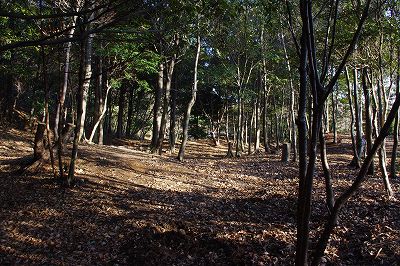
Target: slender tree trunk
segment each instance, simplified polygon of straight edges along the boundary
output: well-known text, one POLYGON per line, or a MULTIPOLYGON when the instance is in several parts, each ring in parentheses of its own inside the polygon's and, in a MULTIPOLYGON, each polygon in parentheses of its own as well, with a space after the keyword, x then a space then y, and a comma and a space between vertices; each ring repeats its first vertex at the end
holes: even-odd
MULTIPOLYGON (((55 119, 54 126, 55 139, 58 140, 58 138, 61 132, 63 125, 64 124, 59 121, 63 119, 62 118, 64 110, 64 106, 68 85, 69 74, 70 68, 70 62, 72 42, 67 42, 64 49, 65 53, 65 57, 63 73, 63 82, 60 88, 56 113, 55 119)), ((71 38, 74 34, 75 30, 75 26, 77 18, 77 16, 74 16, 73 19, 71 27, 72 27, 68 32, 67 37, 71 38)), ((76 11, 79 11, 79 7, 78 10, 76 11)), ((60 157, 59 160, 60 162, 60 157)), ((61 168, 60 171, 62 170, 61 168)))
POLYGON ((76 96, 76 103, 77 115, 75 128, 74 133, 74 138, 68 175, 65 181, 65 185, 70 186, 74 180, 75 170, 75 165, 78 154, 79 136, 81 126, 83 110, 83 102, 84 80, 85 53, 84 41, 83 40, 80 45, 80 58, 78 78, 78 86, 76 96))
POLYGON ((80 118, 81 120, 79 124, 80 124, 79 133, 79 141, 81 141, 84 136, 84 133, 86 114, 89 88, 92 74, 92 57, 93 39, 94 35, 93 34, 89 34, 87 40, 87 42, 85 52, 85 65, 84 72, 85 74, 83 82, 82 101, 82 114, 80 118))
POLYGON ((274 113, 275 121, 275 135, 276 149, 279 149, 280 143, 280 138, 279 140, 280 135, 279 126, 279 121, 278 117, 276 101, 275 96, 273 98, 274 113))
POLYGON ((254 136, 253 135, 253 129, 255 128, 254 125, 256 118, 255 118, 257 106, 256 105, 256 101, 254 101, 251 115, 250 120, 248 124, 248 155, 251 155, 252 151, 252 140, 254 136))
POLYGON ((174 89, 171 90, 171 106, 170 125, 170 132, 169 137, 170 149, 170 153, 173 154, 175 153, 176 137, 176 111, 177 91, 177 82, 174 82, 174 89))
POLYGON ((171 86, 174 68, 175 66, 175 59, 176 61, 175 55, 169 62, 167 65, 167 76, 165 82, 164 90, 164 94, 162 110, 162 116, 161 121, 160 130, 157 142, 157 146, 158 152, 161 156, 162 152, 164 139, 166 131, 167 119, 168 115, 168 111, 170 104, 170 98, 171 86))
POLYGON ((354 113, 352 97, 350 80, 348 70, 347 66, 345 69, 345 70, 348 91, 348 95, 349 107, 351 116, 350 131, 352 143, 353 157, 352 163, 355 162, 359 161, 357 150, 355 137, 354 133, 355 125, 355 117, 354 113))
POLYGON ((332 125, 333 139, 333 143, 337 144, 337 125, 336 121, 337 117, 337 92, 336 94, 334 90, 331 95, 332 111, 332 125))
POLYGON ((321 162, 323 170, 325 182, 326 196, 326 202, 329 212, 333 212, 334 200, 334 195, 332 187, 332 179, 329 166, 328 161, 326 150, 326 143, 323 131, 321 127, 319 138, 320 146, 320 150, 321 162))
POLYGON ((363 163, 355 180, 351 186, 336 200, 333 210, 330 214, 328 218, 321 236, 318 241, 316 248, 314 252, 314 259, 311 265, 319 265, 323 256, 330 237, 337 223, 340 211, 345 204, 354 194, 359 188, 366 178, 367 173, 370 165, 373 159, 374 155, 377 151, 382 145, 384 140, 389 133, 390 127, 399 109, 400 103, 400 95, 397 94, 391 110, 388 115, 386 121, 383 126, 370 151, 365 158, 363 163))
POLYGON ((197 37, 197 44, 196 55, 194 65, 194 73, 192 91, 191 98, 188 104, 185 114, 184 113, 183 134, 182 141, 180 147, 178 155, 178 160, 183 162, 186 147, 187 143, 188 135, 189 124, 191 111, 193 106, 194 106, 196 100, 198 81, 198 65, 200 56, 201 48, 201 39, 199 35, 197 37))
POLYGON ((360 167, 360 161, 362 154, 362 123, 361 118, 362 114, 361 109, 360 102, 358 94, 358 77, 357 70, 358 69, 354 68, 353 73, 353 95, 354 99, 355 115, 356 137, 356 152, 357 156, 354 156, 351 165, 354 166, 360 167))
MULTIPOLYGON (((393 146, 391 156, 390 177, 392 178, 396 178, 397 176, 397 151, 398 147, 399 123, 399 112, 397 112, 395 119, 395 121, 393 131, 393 146)), ((396 85, 396 95, 400 94, 400 47, 398 47, 397 50, 397 66, 396 85)))
POLYGON ((261 98, 261 94, 262 90, 261 86, 259 86, 259 90, 257 100, 256 98, 255 115, 255 137, 254 146, 255 152, 258 152, 260 148, 261 129, 260 124, 260 123, 261 103, 260 105, 261 98))
POLYGON ((290 140, 293 152, 293 161, 297 161, 297 140, 296 129, 294 105, 295 105, 295 90, 293 85, 292 72, 290 63, 289 58, 287 52, 285 39, 283 33, 281 33, 281 35, 284 51, 287 70, 288 70, 289 78, 290 99, 290 110, 289 112, 290 122, 289 124, 291 125, 289 129, 290 133, 290 140))
POLYGON ((264 82, 263 99, 263 130, 264 146, 265 152, 268 153, 270 152, 269 142, 268 135, 268 122, 267 124, 268 117, 267 102, 268 104, 267 93, 267 87, 265 83, 266 82, 264 78, 263 77, 264 82))
POLYGON ((226 111, 225 128, 225 135, 227 143, 227 144, 230 143, 229 132, 230 134, 229 127, 229 106, 227 101, 226 106, 226 111))
POLYGON ((129 90, 128 107, 127 122, 126 126, 125 135, 127 137, 131 137, 133 136, 132 131, 133 111, 134 107, 133 97, 134 99, 134 86, 132 86, 129 90))
MULTIPOLYGON (((386 167, 386 149, 385 140, 383 140, 381 146, 379 150, 379 162, 382 174, 382 176, 386 192, 390 198, 393 194, 386 167)), ((378 80, 378 89, 377 87, 378 93, 379 114, 380 118, 380 128, 382 128, 384 124, 385 118, 385 112, 384 107, 382 102, 382 98, 384 93, 383 88, 383 84, 381 84, 378 80)))
POLYGON ((164 85, 164 63, 160 63, 159 67, 158 78, 158 85, 156 89, 155 90, 155 101, 153 107, 153 124, 152 135, 151 148, 154 153, 156 150, 157 143, 160 129, 161 119, 161 115, 160 111, 162 95, 163 95, 164 85))
POLYGON ((299 69, 300 83, 299 98, 298 105, 299 105, 298 116, 299 152, 299 181, 297 213, 297 232, 296 255, 295 263, 299 266, 302 265, 307 265, 308 257, 309 235, 309 225, 303 221, 307 219, 307 214, 304 209, 306 205, 306 188, 307 156, 307 149, 308 145, 307 134, 307 105, 308 92, 307 85, 308 87, 307 76, 307 55, 308 53, 306 37, 307 39, 307 27, 303 24, 300 42, 300 64, 299 69))
POLYGON ((239 87, 238 89, 238 106, 237 119, 237 123, 236 146, 236 151, 235 156, 237 157, 241 157, 242 147, 242 123, 243 125, 242 118, 242 105, 241 100, 242 102, 241 95, 240 97, 241 91, 239 87))
MULTIPOLYGON (((103 123, 103 119, 106 113, 107 108, 107 104, 109 92, 111 88, 111 87, 108 83, 108 81, 105 81, 107 90, 106 91, 105 97, 104 104, 101 108, 102 108, 101 114, 100 115, 96 121, 94 125, 88 141, 90 143, 92 142, 96 132, 96 131, 98 127, 101 133, 100 125, 104 124, 103 123)), ((101 145, 103 144, 102 137, 100 138, 100 135, 99 133, 99 144, 101 145), (100 140, 100 139, 101 139, 101 143, 100 140)))
POLYGON ((117 130, 117 134, 116 132, 117 138, 122 138, 123 136, 123 118, 125 106, 125 96, 126 88, 124 83, 120 89, 119 95, 118 110, 117 130))
MULTIPOLYGON (((371 108, 370 91, 368 87, 366 78, 367 72, 367 71, 364 67, 362 74, 362 85, 364 94, 365 102, 365 114, 366 122, 365 126, 366 134, 366 145, 367 143, 366 152, 368 153, 372 148, 372 143, 373 145, 372 138, 372 127, 371 112, 371 108)), ((368 172, 368 174, 373 175, 374 173, 374 164, 372 159, 368 172)))
POLYGON ((43 46, 41 48, 43 68, 43 79, 45 94, 45 119, 46 125, 47 141, 50 157, 51 164, 53 175, 53 176, 56 180, 57 176, 57 172, 56 172, 54 156, 53 149, 53 142, 51 137, 50 122, 49 106, 50 96, 50 90, 48 81, 47 64, 45 50, 43 46))

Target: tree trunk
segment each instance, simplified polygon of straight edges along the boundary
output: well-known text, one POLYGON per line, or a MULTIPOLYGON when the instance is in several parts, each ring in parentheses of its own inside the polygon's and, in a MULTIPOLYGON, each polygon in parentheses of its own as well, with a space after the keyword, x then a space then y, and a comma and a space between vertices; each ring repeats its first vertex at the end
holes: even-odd
MULTIPOLYGON (((381 146, 379 150, 379 162, 382 174, 382 176, 386 192, 390 198, 393 194, 386 167, 386 149, 385 140, 383 140, 381 146)), ((385 112, 384 107, 382 101, 382 99, 384 92, 383 84, 378 81, 378 89, 377 87, 378 95, 379 112, 380 120, 379 118, 380 124, 380 128, 382 128, 385 120, 385 112)))
POLYGON ((290 154, 290 143, 284 143, 282 146, 282 152, 281 161, 287 163, 289 162, 290 154))
POLYGON ((338 140, 337 139, 337 125, 336 121, 337 117, 337 92, 333 91, 331 96, 332 108, 332 125, 333 139, 333 143, 336 144, 338 140))
POLYGON ((159 135, 161 120, 161 115, 160 111, 162 95, 163 95, 164 85, 164 64, 160 63, 159 67, 158 78, 158 85, 156 89, 155 90, 155 101, 153 107, 153 124, 152 135, 151 148, 153 152, 155 152, 159 135))
POLYGON ((122 138, 123 136, 123 121, 125 105, 125 96, 126 88, 124 83, 120 89, 118 107, 118 113, 117 128, 117 132, 116 134, 117 138, 122 138))
POLYGON ((79 141, 81 141, 84 136, 84 130, 86 115, 88 97, 88 93, 91 80, 92 72, 92 57, 93 39, 94 35, 93 34, 89 34, 87 39, 86 42, 87 42, 85 52, 85 62, 83 86, 82 97, 82 114, 80 118, 81 120, 79 124, 80 128, 79 129, 79 141))
POLYGON ((200 36, 197 36, 197 45, 196 56, 194 66, 194 74, 192 92, 192 96, 189 102, 184 116, 183 131, 183 136, 178 155, 178 159, 179 161, 183 161, 188 137, 188 133, 190 117, 191 110, 196 101, 197 89, 198 79, 197 81, 198 73, 198 66, 201 49, 201 40, 200 36))
POLYGON ((78 78, 78 86, 76 96, 76 111, 77 113, 76 124, 74 132, 74 138, 69 169, 67 178, 64 182, 66 186, 70 186, 74 180, 75 176, 75 165, 78 154, 79 137, 81 126, 83 110, 83 102, 84 82, 84 78, 85 56, 85 46, 83 40, 80 45, 80 58, 78 78))
POLYGON ((391 110, 387 117, 386 121, 383 126, 370 151, 365 158, 363 163, 355 180, 351 186, 336 200, 333 210, 330 214, 328 218, 323 231, 318 241, 316 248, 314 252, 314 259, 311 265, 319 265, 327 245, 330 237, 337 223, 338 218, 340 211, 345 204, 354 194, 359 188, 365 179, 370 165, 373 159, 374 155, 382 144, 384 140, 389 133, 390 127, 395 118, 396 114, 398 111, 400 104, 400 95, 397 94, 391 110))
POLYGON ((54 178, 57 178, 57 174, 56 172, 52 141, 51 137, 50 122, 49 105, 50 97, 50 90, 48 82, 47 64, 45 52, 43 45, 41 48, 43 68, 43 79, 45 94, 45 118, 48 147, 50 156, 52 170, 54 178))
POLYGON ((129 90, 128 107, 127 122, 125 132, 125 136, 128 137, 132 137, 132 128, 133 114, 134 104, 133 100, 134 96, 134 86, 131 86, 129 90))
POLYGON ((355 137, 354 133, 355 125, 355 118, 353 106, 352 96, 350 80, 347 66, 345 69, 346 79, 348 91, 347 90, 348 94, 349 107, 351 116, 350 131, 352 144, 353 156, 352 163, 351 161, 350 165, 359 161, 357 150, 355 137))
POLYGON ((239 87, 238 89, 238 107, 237 118, 237 122, 236 145, 236 151, 235 156, 237 157, 241 157, 242 147, 242 123, 243 125, 242 118, 242 110, 241 95, 240 97, 241 91, 239 87))
MULTIPOLYGON (((63 82, 60 88, 56 113, 54 125, 54 130, 55 138, 57 141, 63 126, 63 123, 60 123, 64 112, 64 106, 68 84, 69 75, 70 67, 70 62, 72 42, 67 42, 64 49, 65 53, 65 58, 63 72, 63 82)), ((71 28, 68 32, 66 36, 70 38, 74 35, 77 16, 74 16, 72 22, 71 28)), ((77 7, 77 11, 79 11, 79 7, 77 7)))
MULTIPOLYGON (((397 112, 395 119, 395 121, 393 131, 393 146, 391 156, 390 177, 392 178, 396 178, 397 176, 397 150, 398 146, 399 124, 399 112, 397 112)), ((397 50, 397 66, 396 85, 396 95, 400 94, 400 47, 398 47, 397 50)))
POLYGON ((167 75, 164 87, 164 94, 162 110, 162 116, 161 121, 160 130, 157 142, 157 149, 159 154, 161 155, 162 153, 164 139, 166 131, 167 119, 168 115, 168 111, 170 103, 170 96, 171 86, 174 68, 175 66, 175 59, 176 61, 175 55, 174 57, 170 59, 169 63, 167 65, 167 75))
POLYGON ((170 128, 169 141, 170 145, 169 150, 170 148, 170 153, 173 154, 175 153, 176 137, 176 110, 177 90, 177 82, 174 82, 174 89, 171 90, 171 107, 170 124, 170 128))
POLYGON ((306 203, 306 194, 307 192, 305 186, 307 167, 307 148, 308 144, 307 135, 307 117, 306 113, 308 104, 307 105, 308 92, 307 85, 308 87, 307 76, 307 57, 308 52, 307 45, 307 28, 303 22, 302 33, 300 41, 300 61, 299 70, 300 82, 299 99, 298 103, 299 107, 298 114, 298 125, 299 147, 299 180, 297 212, 297 232, 296 255, 295 262, 298 266, 307 264, 309 240, 309 225, 303 221, 307 219, 307 215, 305 207, 306 203))
POLYGON ((329 166, 328 161, 326 150, 326 141, 324 135, 324 133, 321 127, 319 136, 320 148, 320 154, 324 177, 325 181, 326 201, 327 207, 329 211, 329 213, 333 211, 334 201, 334 195, 332 187, 332 179, 329 166))
POLYGON ((362 154, 362 123, 361 119, 362 113, 360 104, 360 100, 358 96, 358 83, 357 70, 358 69, 354 68, 353 73, 353 95, 354 99, 355 115, 356 137, 356 153, 357 155, 353 157, 353 159, 351 163, 351 166, 355 166, 359 168, 360 166, 360 162, 362 154))
MULTIPOLYGON (((93 142, 93 139, 97 129, 99 126, 99 131, 101 132, 102 130, 100 127, 103 123, 103 119, 106 113, 107 107, 108 95, 111 88, 111 87, 108 83, 108 81, 105 81, 107 90, 106 91, 105 97, 104 104, 101 108, 102 108, 101 113, 94 125, 88 141, 89 143, 93 142)), ((103 134, 101 133, 99 134, 99 144, 101 145, 103 144, 102 137, 100 137, 103 134), (100 141, 101 139, 101 143, 100 141)))
MULTIPOLYGON (((367 154, 372 148, 372 143, 373 145, 372 138, 372 130, 371 109, 371 102, 370 91, 367 85, 366 74, 367 76, 367 70, 364 68, 362 71, 362 85, 364 94, 365 102, 365 114, 366 122, 365 126, 366 136, 366 145, 367 143, 366 149, 367 154)), ((368 174, 373 175, 374 173, 374 164, 372 159, 368 172, 368 174)))
POLYGON ((260 140, 261 134, 260 119, 261 107, 260 103, 261 97, 261 85, 260 88, 257 99, 256 98, 255 123, 255 137, 254 146, 255 152, 258 152, 260 148, 260 140))
MULTIPOLYGON (((264 146, 265 152, 268 153, 270 152, 269 142, 268 135, 268 122, 267 124, 268 117, 267 102, 268 104, 267 93, 267 87, 265 83, 264 85, 263 96, 263 130, 264 146)), ((263 77, 264 83, 266 82, 265 79, 267 77, 263 77)))

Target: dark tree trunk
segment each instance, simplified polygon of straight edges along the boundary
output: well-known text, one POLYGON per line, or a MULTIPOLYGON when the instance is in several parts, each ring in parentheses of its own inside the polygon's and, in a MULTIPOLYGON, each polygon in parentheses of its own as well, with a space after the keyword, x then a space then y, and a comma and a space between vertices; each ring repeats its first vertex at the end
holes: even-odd
MULTIPOLYGON (((364 68, 362 71, 362 85, 364 94, 365 102, 365 114, 366 122, 365 126, 366 138, 366 152, 368 153, 372 148, 372 130, 371 109, 371 99, 370 90, 368 87, 366 78, 367 72, 368 71, 364 68)), ((374 164, 372 159, 368 172, 368 174, 373 175, 374 173, 374 164)))
POLYGON ((396 94, 396 99, 388 116, 383 126, 370 151, 365 158, 363 163, 355 180, 351 186, 336 200, 333 210, 330 214, 325 224, 324 229, 315 249, 314 254, 314 259, 311 265, 319 265, 323 256, 331 234, 333 231, 337 223, 340 211, 344 205, 354 194, 359 188, 366 178, 369 167, 377 150, 382 146, 384 140, 389 133, 390 127, 395 118, 399 108, 400 104, 400 95, 396 94))
POLYGON ((355 118, 353 105, 351 87, 350 80, 348 71, 347 66, 345 69, 346 79, 348 91, 348 95, 349 107, 351 116, 350 131, 352 144, 353 156, 352 162, 349 164, 352 165, 358 161, 359 161, 356 144, 356 141, 354 133, 355 125, 355 118))
MULTIPOLYGON (((392 178, 396 178, 397 176, 397 154, 398 144, 399 124, 399 112, 397 112, 395 119, 395 121, 393 131, 393 146, 391 155, 390 176, 392 178)), ((400 94, 400 47, 398 47, 397 50, 397 67, 396 86, 396 95, 400 94)))
POLYGON ((157 149, 159 154, 161 155, 162 154, 164 138, 166 133, 167 120, 168 116, 168 111, 170 104, 170 96, 172 80, 176 57, 175 59, 175 55, 169 62, 167 65, 166 75, 167 74, 164 87, 164 95, 162 107, 162 114, 160 128, 156 149, 157 149))
POLYGON ((241 95, 240 97, 241 91, 239 87, 238 89, 238 105, 237 120, 236 145, 236 149, 235 156, 237 157, 241 157, 242 147, 242 128, 243 122, 242 108, 241 95))
POLYGON ((75 176, 75 165, 78 154, 79 136, 81 125, 83 109, 83 102, 84 80, 85 53, 84 41, 83 40, 80 45, 80 58, 78 78, 78 86, 76 94, 76 111, 77 113, 76 124, 74 132, 74 138, 68 174, 68 175, 65 181, 64 180, 65 185, 70 186, 74 180, 75 176))
POLYGON ((281 161, 286 163, 289 162, 290 154, 290 143, 284 143, 282 146, 282 152, 281 161))
POLYGON ((354 68, 353 73, 353 95, 354 99, 355 115, 356 138, 356 156, 354 156, 352 161, 350 165, 353 166, 360 167, 360 162, 362 155, 363 144, 362 143, 362 117, 361 119, 362 114, 358 92, 358 77, 357 70, 358 69, 354 68))
POLYGON ((329 212, 332 212, 334 204, 334 195, 332 187, 332 179, 329 166, 328 161, 326 150, 326 141, 321 127, 319 136, 320 148, 321 163, 322 165, 325 182, 326 200, 326 202, 329 212))
POLYGON ((79 141, 81 141, 84 136, 85 123, 87 108, 88 97, 88 93, 92 75, 92 58, 93 42, 94 36, 93 34, 89 34, 87 39, 86 42, 87 42, 85 48, 85 58, 84 77, 83 81, 82 102, 82 114, 80 118, 81 120, 79 124, 80 124, 79 135, 79 141))
POLYGON ((117 130, 116 137, 118 138, 122 138, 123 136, 123 121, 125 105, 125 97, 126 89, 125 85, 122 85, 122 87, 120 89, 118 107, 118 111, 117 130))
POLYGON ((134 104, 133 100, 134 96, 134 86, 131 86, 129 90, 128 107, 127 122, 126 126, 125 135, 127 137, 132 137, 132 128, 133 114, 134 104))
POLYGON ((48 147, 49 151, 52 170, 54 178, 57 178, 53 149, 53 144, 51 136, 50 123, 49 105, 50 97, 50 88, 49 88, 47 68, 48 63, 46 60, 46 56, 44 47, 42 46, 41 48, 43 68, 43 82, 45 93, 45 118, 46 128, 48 147))
MULTIPOLYGON (((58 140, 58 136, 59 136, 63 126, 63 123, 59 123, 63 121, 64 105, 67 91, 70 67, 70 62, 72 42, 67 42, 64 49, 65 53, 65 59, 63 71, 63 81, 59 91, 57 108, 56 113, 55 119, 54 126, 55 139, 58 140)), ((77 17, 75 17, 77 16, 73 17, 72 26, 68 33, 68 37, 72 37, 75 31, 75 25, 77 17)))
POLYGON ((334 91, 331 96, 332 108, 332 123, 333 139, 333 143, 335 143, 335 145, 338 141, 337 134, 337 121, 336 123, 337 117, 337 92, 334 91))
POLYGON ((308 55, 307 46, 307 29, 305 25, 302 26, 302 34, 300 44, 300 63, 299 70, 300 82, 298 120, 299 148, 299 189, 297 211, 297 232, 296 255, 296 259, 295 261, 298 266, 307 264, 309 239, 308 237, 309 225, 304 223, 304 221, 307 217, 303 206, 306 204, 306 190, 305 186, 307 167, 307 148, 308 144, 307 135, 307 105, 308 92, 307 85, 308 85, 307 78, 307 53, 308 55))
POLYGON ((174 82, 174 87, 171 91, 171 106, 170 125, 169 139, 170 147, 170 153, 173 154, 175 153, 176 137, 176 110, 177 90, 177 82, 174 82))

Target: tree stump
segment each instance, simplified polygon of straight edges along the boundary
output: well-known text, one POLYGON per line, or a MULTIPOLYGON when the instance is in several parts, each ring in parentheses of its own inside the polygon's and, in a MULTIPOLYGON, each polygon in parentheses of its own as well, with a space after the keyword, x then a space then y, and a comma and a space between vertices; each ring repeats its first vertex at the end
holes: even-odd
POLYGON ((234 157, 233 152, 233 147, 232 142, 228 142, 228 151, 226 156, 229 158, 230 158, 234 157))
POLYGON ((287 162, 285 163, 289 162, 290 152, 290 143, 284 143, 282 146, 282 154, 281 161, 283 162, 287 162))
POLYGON ((45 123, 38 122, 37 128, 34 141, 34 160, 38 160, 42 158, 45 150, 46 141, 45 140, 45 134, 46 127, 45 123))
POLYGON ((75 126, 74 124, 68 123, 63 127, 61 135, 62 143, 64 144, 68 142, 71 138, 72 137, 75 126))

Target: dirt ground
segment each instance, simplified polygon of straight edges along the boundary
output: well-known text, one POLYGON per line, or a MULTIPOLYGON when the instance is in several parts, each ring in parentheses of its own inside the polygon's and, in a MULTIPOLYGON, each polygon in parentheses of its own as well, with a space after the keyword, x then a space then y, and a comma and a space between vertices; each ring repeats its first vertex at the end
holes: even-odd
MULTIPOLYGON (((297 165, 293 163, 283 164, 280 160, 280 155, 259 153, 234 159, 225 158, 226 146, 213 147, 210 140, 189 141, 185 163, 178 162, 173 155, 152 155, 145 151, 147 143, 120 141, 114 146, 81 145, 76 173, 79 180, 73 188, 63 190, 53 180, 49 168, 36 176, 18 176, 10 174, 17 159, 31 154, 33 135, 29 132, 12 129, 0 128, 0 265, 204 265, 293 265, 295 246, 295 223, 297 180, 297 165)), ((400 261, 400 202, 395 198, 390 200, 386 198, 381 177, 369 177, 360 191, 349 202, 341 213, 339 222, 326 253, 326 264, 345 265, 397 265, 400 261)), ((334 179, 334 188, 336 196, 350 185, 357 171, 347 166, 351 159, 349 139, 344 139, 341 144, 332 144, 328 146, 329 159, 334 179)), ((315 183, 312 222, 312 246, 320 231, 327 213, 324 201, 324 181, 320 170, 315 183)), ((396 179, 391 181, 397 198, 399 197, 400 181, 396 179)))

